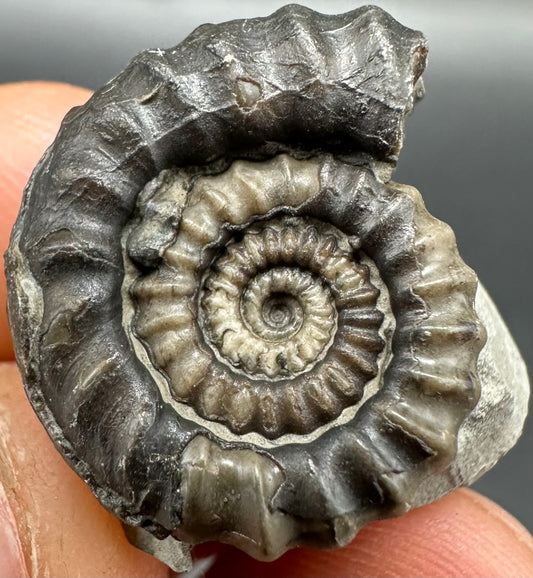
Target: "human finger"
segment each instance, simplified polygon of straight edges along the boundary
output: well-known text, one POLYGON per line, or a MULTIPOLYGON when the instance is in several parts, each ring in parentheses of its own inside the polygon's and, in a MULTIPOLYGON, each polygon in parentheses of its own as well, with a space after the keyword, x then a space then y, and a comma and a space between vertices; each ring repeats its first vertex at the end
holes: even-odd
POLYGON ((34 576, 139 577, 143 576, 158 577, 169 576, 169 569, 157 560, 130 545, 126 538, 119 522, 101 506, 83 482, 67 465, 54 447, 34 413, 25 395, 16 365, 0 362, 0 529, 0 576, 34 576))
POLYGON ((471 490, 460 489, 434 503, 414 510, 399 518, 376 522, 362 529, 354 541, 345 548, 335 551, 300 549, 292 550, 275 562, 267 563, 257 562, 236 549, 226 546, 206 545, 196 549, 195 556, 200 559, 212 555, 215 561, 207 574, 207 578, 240 577, 271 578, 278 576, 287 578, 322 577, 466 577, 518 577, 533 576, 533 539, 527 530, 512 516, 490 500, 471 490))

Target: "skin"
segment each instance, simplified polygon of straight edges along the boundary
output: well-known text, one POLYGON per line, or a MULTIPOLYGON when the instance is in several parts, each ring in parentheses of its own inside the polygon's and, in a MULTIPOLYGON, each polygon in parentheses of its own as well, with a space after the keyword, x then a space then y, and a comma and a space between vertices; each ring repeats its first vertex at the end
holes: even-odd
MULTIPOLYGON (((56 451, 26 399, 15 363, 5 312, 6 289, 3 277, 0 283, 0 576, 41 576, 156 577, 173 575, 165 565, 129 545, 117 520, 103 509, 81 480, 73 473, 56 451)), ((210 557, 212 564, 206 576, 258 577, 267 576, 303 577, 308 576, 533 576, 533 538, 519 522, 491 501, 472 491, 461 489, 428 506, 414 510, 401 518, 374 523, 362 530, 352 544, 339 551, 294 550, 271 564, 259 563, 233 548, 221 545, 203 545, 195 549, 195 559, 210 557)), ((4 253, 18 208, 23 188, 34 166, 56 134, 60 121, 69 109, 86 101, 91 92, 81 88, 54 83, 22 83, 0 86, 0 251, 4 253)))

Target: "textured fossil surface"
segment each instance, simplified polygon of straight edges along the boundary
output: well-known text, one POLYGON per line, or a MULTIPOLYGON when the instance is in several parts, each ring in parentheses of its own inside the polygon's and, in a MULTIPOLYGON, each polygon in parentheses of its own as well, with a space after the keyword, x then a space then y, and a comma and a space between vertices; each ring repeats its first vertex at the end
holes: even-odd
POLYGON ((16 352, 29 398, 57 446, 107 509, 138 530, 129 532, 135 542, 182 570, 188 563, 180 544, 221 538, 261 559, 272 559, 296 545, 342 546, 370 520, 398 514, 476 479, 515 443, 525 417, 528 386, 524 365, 497 312, 458 252, 451 228, 429 215, 417 190, 389 180, 402 144, 404 120, 421 94, 426 47, 422 34, 405 28, 380 9, 369 7, 329 17, 293 4, 267 17, 201 27, 175 49, 148 51, 138 56, 123 73, 66 117, 57 139, 38 165, 28 185, 6 260, 16 352))
MULTIPOLYGON (((321 162, 316 159, 303 161, 283 154, 263 163, 238 161, 222 174, 196 179, 183 206, 179 230, 173 242, 161 250, 162 260, 152 269, 143 268, 125 278, 137 313, 131 323, 137 336, 145 343, 155 366, 167 375, 175 399, 191 404, 202 417, 224 423, 235 433, 256 432, 270 439, 286 433, 307 433, 338 416, 344 408, 361 400, 364 385, 378 373, 377 357, 385 345, 379 333, 384 314, 377 308, 378 289, 370 283, 368 267, 360 263, 354 247, 360 239, 343 233, 325 220, 299 216, 306 201, 319 195, 321 162), (293 215, 278 217, 273 213, 290 210, 293 215)), ((160 188, 150 187, 150 200, 142 198, 140 222, 125 232, 135 239, 148 227, 147 201, 154 211, 170 202, 177 207, 186 196, 187 183, 177 174, 160 188)))

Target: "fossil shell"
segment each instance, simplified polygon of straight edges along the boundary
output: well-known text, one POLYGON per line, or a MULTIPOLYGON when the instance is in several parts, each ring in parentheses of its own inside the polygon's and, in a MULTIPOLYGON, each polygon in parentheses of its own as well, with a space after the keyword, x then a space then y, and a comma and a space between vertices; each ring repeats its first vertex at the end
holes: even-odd
MULTIPOLYGON (((106 507, 126 522, 162 540, 168 536, 191 543, 217 538, 237 545, 260 559, 272 559, 295 545, 345 545, 363 524, 431 500, 485 469, 456 444, 471 430, 481 440, 484 429, 461 429, 473 419, 478 399, 489 414, 498 406, 487 393, 496 381, 491 340, 484 350, 485 331, 475 307, 478 279, 459 257, 451 228, 429 215, 417 190, 389 181, 402 141, 404 120, 421 94, 426 48, 423 36, 400 25, 384 12, 370 6, 337 17, 291 5, 269 17, 201 27, 177 48, 144 52, 84 106, 68 113, 57 139, 40 162, 28 184, 7 257, 11 317, 18 359, 30 400, 59 449, 106 507)), ((498 318, 482 294, 480 308, 493 327, 498 318)), ((514 443, 515 434, 506 430, 505 449, 514 443)), ((525 398, 515 389, 506 399, 525 398)), ((524 418, 521 403, 514 422, 524 418)), ((518 383, 526 383, 517 363, 518 383)))

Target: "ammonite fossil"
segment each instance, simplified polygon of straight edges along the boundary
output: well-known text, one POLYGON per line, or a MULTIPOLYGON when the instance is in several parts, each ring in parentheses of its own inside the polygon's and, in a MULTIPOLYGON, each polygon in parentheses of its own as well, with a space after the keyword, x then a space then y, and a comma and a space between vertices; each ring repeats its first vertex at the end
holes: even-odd
POLYGON ((295 545, 334 547, 348 543, 364 524, 428 502, 479 476, 516 442, 526 413, 528 385, 525 367, 501 319, 471 269, 460 259, 451 228, 429 215, 417 190, 390 180, 402 144, 404 120, 423 93, 422 75, 427 51, 423 34, 407 29, 379 8, 367 7, 339 16, 322 15, 292 4, 268 17, 202 26, 175 49, 145 51, 85 105, 68 113, 56 140, 39 163, 27 187, 7 257, 9 309, 19 363, 30 400, 58 448, 106 508, 122 519, 134 541, 181 570, 187 566, 187 545, 216 538, 236 545, 258 558, 273 559, 295 545))

